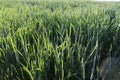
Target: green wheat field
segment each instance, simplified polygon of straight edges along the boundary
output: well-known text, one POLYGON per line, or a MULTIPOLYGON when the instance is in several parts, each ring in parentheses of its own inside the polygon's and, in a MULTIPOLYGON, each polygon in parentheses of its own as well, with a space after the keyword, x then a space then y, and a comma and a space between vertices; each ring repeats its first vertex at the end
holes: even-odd
POLYGON ((120 2, 98 2, 92 1, 58 0, 4 0, 0 0, 0 80, 100 80, 99 73, 100 69, 100 65, 104 59, 111 56, 116 58, 120 57, 120 2))

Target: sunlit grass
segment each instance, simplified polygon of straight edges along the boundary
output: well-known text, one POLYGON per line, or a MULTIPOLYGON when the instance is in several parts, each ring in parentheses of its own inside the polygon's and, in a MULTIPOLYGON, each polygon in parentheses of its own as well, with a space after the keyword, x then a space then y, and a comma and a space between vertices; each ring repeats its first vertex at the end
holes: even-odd
POLYGON ((119 43, 120 45, 120 31, 119 27, 120 21, 120 10, 119 12, 120 7, 118 3, 102 3, 77 1, 77 3, 73 1, 16 1, 4 1, 6 0, 0 2, 0 59, 0 80, 10 80, 8 79, 17 80, 87 80, 98 79, 99 77, 98 73, 99 69, 99 65, 101 64, 102 60, 109 56, 117 57, 119 56, 120 48, 119 43))

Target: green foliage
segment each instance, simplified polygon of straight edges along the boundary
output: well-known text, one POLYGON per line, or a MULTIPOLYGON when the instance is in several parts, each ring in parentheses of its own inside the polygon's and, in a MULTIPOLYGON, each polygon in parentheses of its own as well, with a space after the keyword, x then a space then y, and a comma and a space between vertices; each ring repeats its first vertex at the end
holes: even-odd
POLYGON ((42 1, 9 1, 3 0, 5 1, 0 1, 0 80, 57 80, 91 80, 100 78, 97 73, 98 72, 97 68, 98 68, 102 60, 108 56, 119 57, 120 49, 120 27, 118 26, 120 23, 120 10, 119 12, 120 7, 119 3, 108 3, 75 1, 48 1, 50 0, 42 1))

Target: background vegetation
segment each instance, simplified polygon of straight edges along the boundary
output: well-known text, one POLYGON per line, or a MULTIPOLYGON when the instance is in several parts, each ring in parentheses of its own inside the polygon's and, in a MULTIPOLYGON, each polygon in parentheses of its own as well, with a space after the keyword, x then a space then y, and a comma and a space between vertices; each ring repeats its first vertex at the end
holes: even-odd
POLYGON ((96 2, 66 1, 37 1, 12 1, 2 0, 0 3, 0 80, 90 80, 99 79, 99 66, 104 59, 109 56, 119 57, 120 49, 120 3, 108 3, 96 2))

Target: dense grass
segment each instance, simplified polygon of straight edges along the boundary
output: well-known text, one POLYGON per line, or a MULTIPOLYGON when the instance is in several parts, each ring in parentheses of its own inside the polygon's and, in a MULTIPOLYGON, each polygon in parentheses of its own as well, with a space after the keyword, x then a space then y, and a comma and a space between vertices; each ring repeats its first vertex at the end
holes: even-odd
POLYGON ((91 80, 99 78, 98 74, 99 68, 100 63, 101 65, 102 60, 109 56, 119 57, 120 49, 120 3, 105 3, 91 2, 69 1, 9 1, 3 0, 5 1, 0 1, 0 80, 91 80))

